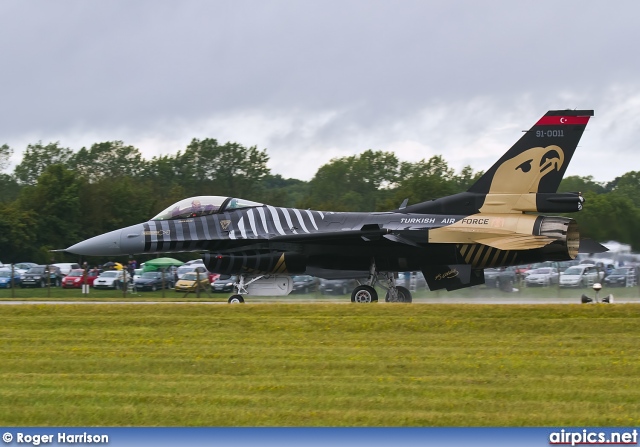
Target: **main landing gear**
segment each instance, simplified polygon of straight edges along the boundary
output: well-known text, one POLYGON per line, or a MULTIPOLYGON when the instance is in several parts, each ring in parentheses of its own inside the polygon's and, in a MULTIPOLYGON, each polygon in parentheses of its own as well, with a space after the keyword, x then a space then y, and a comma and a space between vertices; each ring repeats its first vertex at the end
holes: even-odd
MULTIPOLYGON (((412 298, 411 293, 407 288, 396 285, 395 277, 395 273, 391 272, 377 272, 375 263, 372 259, 368 278, 364 283, 359 285, 352 291, 351 298, 351 302, 358 303, 370 303, 377 302, 379 298, 376 290, 373 286, 378 285, 386 290, 385 299, 386 302, 406 303, 412 303, 412 298)), ((243 295, 248 294, 248 286, 263 279, 266 280, 253 286, 252 294, 256 294, 264 296, 281 295, 286 295, 291 292, 291 283, 289 282, 287 287, 264 289, 269 286, 269 278, 273 279, 277 279, 280 285, 285 284, 288 282, 282 280, 283 276, 277 277, 273 277, 269 275, 250 276, 244 274, 240 274, 236 283, 233 285, 235 292, 228 300, 228 304, 240 304, 245 302, 243 295), (271 293, 271 291, 280 293, 271 293)), ((291 281, 290 277, 286 276, 287 281, 291 281)))
POLYGON ((387 290, 385 297, 385 302, 412 303, 412 297, 410 291, 404 287, 396 285, 395 278, 395 274, 391 272, 384 272, 378 273, 376 270, 375 261, 372 260, 368 279, 365 284, 359 285, 352 291, 351 298, 351 302, 358 303, 370 303, 378 301, 378 294, 373 285, 379 284, 382 287, 387 290))

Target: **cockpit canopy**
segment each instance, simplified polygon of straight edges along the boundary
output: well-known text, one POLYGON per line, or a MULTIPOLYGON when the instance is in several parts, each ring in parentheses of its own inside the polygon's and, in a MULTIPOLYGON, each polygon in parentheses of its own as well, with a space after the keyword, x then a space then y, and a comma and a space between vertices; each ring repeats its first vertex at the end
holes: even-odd
POLYGON ((209 215, 242 208, 262 206, 263 204, 242 199, 218 196, 198 196, 181 200, 168 207, 150 220, 166 220, 190 218, 209 215))

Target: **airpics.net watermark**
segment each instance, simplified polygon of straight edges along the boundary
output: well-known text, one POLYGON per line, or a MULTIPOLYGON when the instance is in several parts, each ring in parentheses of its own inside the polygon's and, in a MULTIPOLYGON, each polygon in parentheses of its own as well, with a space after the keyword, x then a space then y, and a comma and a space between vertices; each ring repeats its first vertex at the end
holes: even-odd
POLYGON ((573 446, 580 445, 638 445, 638 433, 636 429, 627 431, 609 432, 590 430, 585 429, 581 430, 567 430, 563 429, 558 432, 554 432, 549 435, 549 445, 569 445, 573 446))
POLYGON ((100 434, 92 434, 85 432, 81 434, 69 434, 65 432, 38 434, 27 434, 19 432, 15 433, 5 432, 2 437, 3 443, 8 444, 12 443, 19 444, 26 444, 35 446, 49 444, 55 441, 59 444, 109 444, 109 439, 108 435, 100 434))

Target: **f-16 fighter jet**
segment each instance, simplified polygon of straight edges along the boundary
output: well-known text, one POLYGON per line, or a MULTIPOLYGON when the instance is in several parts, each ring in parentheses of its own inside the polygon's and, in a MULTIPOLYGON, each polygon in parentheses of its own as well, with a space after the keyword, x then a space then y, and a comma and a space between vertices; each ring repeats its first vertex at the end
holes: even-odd
MULTIPOLYGON (((454 290, 484 283, 484 269, 546 261, 573 260, 582 248, 576 221, 568 217, 544 216, 538 213, 564 213, 581 211, 584 200, 580 193, 557 193, 558 187, 593 111, 589 110, 556 110, 548 112, 528 131, 466 192, 407 206, 387 212, 335 212, 276 207, 235 197, 206 196, 192 197, 173 204, 148 221, 94 237, 71 246, 66 251, 81 255, 126 255, 199 251, 208 270, 215 273, 235 276, 234 291, 228 302, 244 302, 244 295, 286 295, 293 289, 290 275, 304 273, 325 278, 368 278, 352 290, 352 302, 374 302, 378 300, 375 284, 387 290, 385 300, 396 302, 412 302, 410 291, 396 284, 395 278, 398 271, 422 271, 430 290, 454 290)), ((583 251, 593 252, 607 250, 595 242, 583 251)))

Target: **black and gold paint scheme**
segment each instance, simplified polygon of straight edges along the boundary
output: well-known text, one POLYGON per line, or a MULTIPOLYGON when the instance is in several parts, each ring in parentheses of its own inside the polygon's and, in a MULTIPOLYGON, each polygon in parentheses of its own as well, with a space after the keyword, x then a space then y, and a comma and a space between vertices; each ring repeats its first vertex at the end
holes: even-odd
MULTIPOLYGON (((204 262, 210 271, 223 274, 279 274, 306 273, 321 276, 329 272, 369 273, 373 269, 378 272, 423 271, 430 289, 455 289, 484 283, 483 269, 549 260, 560 261, 575 258, 581 246, 578 227, 573 219, 539 214, 581 211, 584 201, 580 192, 557 193, 557 189, 593 111, 589 110, 560 110, 548 112, 529 130, 466 192, 399 208, 389 212, 373 213, 330 212, 278 207, 254 203, 237 210, 227 205, 239 199, 216 197, 223 206, 211 214, 151 221, 116 232, 113 242, 105 235, 97 236, 100 248, 92 251, 97 254, 120 252, 125 254, 191 251, 202 252, 204 262)), ((91 253, 91 239, 69 248, 72 252, 91 253)))

